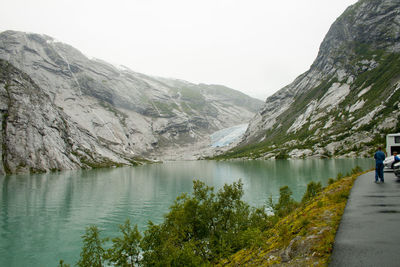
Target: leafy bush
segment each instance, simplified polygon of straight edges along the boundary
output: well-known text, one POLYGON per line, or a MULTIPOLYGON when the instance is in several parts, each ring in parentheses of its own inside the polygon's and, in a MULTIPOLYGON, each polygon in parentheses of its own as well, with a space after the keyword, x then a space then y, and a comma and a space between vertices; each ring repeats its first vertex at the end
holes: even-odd
POLYGON ((361 167, 357 165, 356 167, 351 170, 351 175, 358 174, 356 173, 361 173, 363 171, 361 167))
POLYGON ((286 151, 282 151, 284 150, 280 151, 276 156, 275 159, 288 159, 289 157, 289 156, 286 151))
POLYGON ((144 265, 197 265, 201 262, 208 263, 216 259, 229 255, 250 244, 260 225, 260 220, 266 217, 265 211, 258 209, 253 210, 241 199, 243 195, 243 185, 240 181, 231 185, 226 185, 215 194, 213 187, 209 187, 200 181, 194 181, 193 187, 194 191, 192 196, 184 194, 177 198, 169 213, 165 217, 165 221, 158 226, 150 222, 144 236, 142 244, 144 265))
POLYGON ((58 267, 70 267, 70 265, 63 262, 65 261, 61 260, 60 261, 58 267))
POLYGON ((107 253, 105 257, 107 259, 116 266, 134 266, 134 264, 138 264, 139 262, 140 246, 139 248, 140 241, 142 237, 138 230, 137 225, 131 226, 130 220, 128 218, 124 225, 119 226, 120 230, 123 234, 122 237, 113 238, 112 241, 113 245, 112 248, 108 249, 107 253), (129 261, 129 265, 127 264, 129 261))
POLYGON ((339 180, 343 178, 344 178, 344 176, 340 171, 337 175, 336 179, 339 180))
POLYGON ((285 186, 280 188, 280 196, 278 201, 275 205, 272 200, 271 196, 269 200, 269 205, 272 209, 275 215, 279 217, 284 217, 297 207, 297 203, 296 202, 292 197, 292 192, 289 188, 288 186, 285 186))
POLYGON ((307 185, 307 189, 301 201, 303 203, 305 203, 312 199, 321 191, 322 191, 322 186, 320 182, 317 183, 312 181, 307 185))
MULTIPOLYGON (((99 229, 95 226, 88 227, 83 237, 83 246, 77 266, 104 266, 104 262, 108 261, 116 266, 202 266, 211 265, 222 259, 230 256, 243 248, 262 247, 269 231, 275 227, 280 219, 289 215, 300 205, 292 197, 292 192, 288 186, 281 187, 278 201, 274 203, 271 196, 268 204, 274 214, 269 215, 264 207, 252 208, 242 200, 244 192, 242 181, 236 182, 231 185, 226 184, 217 192, 211 187, 200 181, 193 181, 193 194, 181 194, 175 201, 161 224, 157 225, 150 221, 142 237, 136 226, 127 220, 124 225, 119 226, 122 236, 112 239, 112 247, 105 251, 103 244, 108 239, 101 239, 99 229)), ((310 182, 302 199, 302 204, 308 203, 316 198, 322 187, 320 182, 310 182)), ((278 236, 285 242, 289 242, 292 234, 291 230, 288 225, 280 225, 278 236)), ((348 198, 348 193, 340 191, 328 197, 336 204, 348 198)), ((310 218, 305 217, 300 219, 299 224, 304 234, 305 229, 310 223, 310 218)), ((325 204, 319 200, 315 206, 320 209, 325 204)), ((351 170, 353 174, 361 170, 358 166, 351 170)), ((341 179, 343 175, 339 173, 337 178, 341 179)), ((60 261, 60 267, 67 265, 60 261)), ((331 177, 329 184, 335 182, 331 177)))
POLYGON ((83 267, 91 266, 94 267, 102 267, 105 253, 105 250, 103 249, 103 245, 106 239, 100 239, 100 231, 94 224, 86 229, 86 233, 82 236, 83 240, 83 244, 82 250, 79 261, 77 263, 78 266, 83 267))
POLYGON ((328 183, 328 185, 330 185, 336 182, 336 180, 332 178, 329 178, 328 183))

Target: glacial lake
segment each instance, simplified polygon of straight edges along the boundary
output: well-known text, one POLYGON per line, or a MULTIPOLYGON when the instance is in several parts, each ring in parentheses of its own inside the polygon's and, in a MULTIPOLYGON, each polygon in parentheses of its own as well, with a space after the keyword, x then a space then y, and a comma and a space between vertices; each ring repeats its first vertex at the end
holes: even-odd
POLYGON ((336 177, 339 172, 345 174, 357 165, 366 170, 374 167, 374 161, 370 159, 307 159, 308 160, 230 161, 202 161, 170 162, 134 167, 80 171, 71 171, 51 174, 0 176, 0 266, 57 266, 60 259, 74 266, 78 259, 82 244, 81 237, 87 226, 94 224, 101 228, 103 236, 114 237, 118 235, 118 224, 122 224, 127 218, 138 225, 141 231, 145 230, 148 220, 159 224, 167 210, 179 194, 186 192, 192 192, 192 179, 199 179, 218 189, 224 185, 242 179, 245 191, 244 200, 253 206, 265 205, 270 195, 277 199, 280 187, 287 185, 291 188, 295 199, 300 200, 309 181, 321 181, 324 186, 330 177, 336 177))

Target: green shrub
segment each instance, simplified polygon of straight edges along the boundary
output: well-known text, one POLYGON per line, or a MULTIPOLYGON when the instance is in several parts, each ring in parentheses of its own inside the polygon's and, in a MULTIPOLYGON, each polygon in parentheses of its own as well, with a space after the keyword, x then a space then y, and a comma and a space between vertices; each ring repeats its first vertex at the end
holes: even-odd
MULTIPOLYGON (((105 252, 103 245, 106 239, 101 239, 99 229, 95 226, 88 227, 83 237, 83 246, 77 266, 105 266, 104 262, 118 266, 208 266, 230 256, 240 250, 254 246, 261 247, 265 242, 269 230, 273 228, 279 220, 294 211, 300 205, 292 197, 292 192, 288 186, 280 187, 280 194, 277 203, 273 203, 271 196, 269 200, 269 205, 274 214, 269 216, 265 207, 252 208, 242 200, 244 192, 243 185, 241 181, 229 185, 225 184, 218 192, 201 181, 193 181, 193 194, 183 194, 179 196, 164 217, 164 221, 160 225, 155 225, 150 221, 142 237, 135 224, 133 227, 128 219, 124 225, 119 225, 122 236, 112 239, 112 247, 105 252)), ((310 182, 302 199, 302 204, 313 200, 322 189, 321 182, 310 182)), ((290 242, 293 230, 287 225, 281 225, 278 232, 281 240, 286 243, 290 242)), ((329 197, 335 202, 339 202, 348 197, 348 193, 339 192, 329 197)), ((310 218, 301 218, 300 223, 300 234, 304 234, 310 222, 310 218)), ((319 200, 316 207, 320 208, 325 204, 319 200)), ((60 267, 67 266, 60 260, 60 267)), ((343 177, 340 173, 337 177, 343 177)), ((356 167, 354 171, 360 169, 356 167)))
POLYGON ((139 245, 142 238, 138 230, 137 225, 131 226, 130 220, 128 218, 124 225, 120 225, 119 228, 122 233, 122 237, 112 238, 113 247, 108 250, 105 258, 116 266, 129 266, 127 265, 133 266, 139 263, 139 258, 140 250, 139 245))
POLYGON ((196 266, 201 264, 208 264, 220 258, 225 257, 251 244, 259 234, 264 226, 260 221, 268 216, 263 209, 250 209, 249 205, 242 201, 243 191, 243 185, 240 181, 231 185, 226 185, 215 194, 213 187, 209 187, 200 181, 194 181, 193 187, 194 191, 192 195, 182 194, 171 207, 162 224, 156 225, 150 222, 148 228, 145 232, 141 246, 143 253, 143 265, 161 265, 165 266, 174 265, 196 266))
POLYGON ((357 165, 356 167, 351 170, 351 175, 356 175, 354 174, 361 173, 363 171, 361 167, 357 165))
POLYGON ((61 260, 60 261, 58 267, 70 267, 70 265, 63 262, 65 261, 61 260))
POLYGON ((292 192, 289 188, 288 186, 285 186, 280 188, 280 196, 278 202, 279 203, 274 204, 271 196, 269 200, 269 205, 273 211, 276 216, 280 217, 284 217, 297 207, 297 203, 296 202, 292 197, 292 192))
POLYGON ((275 159, 288 159, 289 157, 289 155, 285 152, 287 151, 280 151, 275 157, 275 159))
POLYGON ((103 245, 106 239, 100 239, 100 231, 94 224, 86 229, 86 233, 82 236, 83 242, 82 253, 81 251, 79 262, 78 260, 77 265, 81 267, 86 267, 90 266, 95 267, 102 267, 104 262, 104 258, 105 252, 103 245))
POLYGON ((316 182, 318 183, 312 181, 307 185, 307 189, 301 201, 302 203, 306 203, 307 202, 313 198, 322 190, 322 186, 320 182, 316 182))

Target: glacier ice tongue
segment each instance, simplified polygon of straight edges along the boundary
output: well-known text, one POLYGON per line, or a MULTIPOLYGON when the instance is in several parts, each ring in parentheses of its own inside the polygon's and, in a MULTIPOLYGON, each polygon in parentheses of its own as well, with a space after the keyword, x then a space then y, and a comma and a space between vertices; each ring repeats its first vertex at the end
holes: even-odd
POLYGON ((220 130, 211 134, 212 147, 223 147, 228 145, 239 139, 245 132, 248 126, 248 124, 241 124, 239 125, 238 125, 220 130))

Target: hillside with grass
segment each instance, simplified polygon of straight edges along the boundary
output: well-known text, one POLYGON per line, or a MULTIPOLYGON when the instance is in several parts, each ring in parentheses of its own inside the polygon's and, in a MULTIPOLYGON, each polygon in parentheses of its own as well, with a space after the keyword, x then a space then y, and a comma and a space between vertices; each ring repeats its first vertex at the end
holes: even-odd
POLYGON ((399 110, 400 106, 400 26, 400 2, 391 0, 360 0, 349 8, 335 21, 321 44, 318 56, 308 71, 296 78, 294 82, 283 88, 267 99, 263 107, 252 120, 240 145, 217 158, 279 158, 328 157, 369 157, 378 145, 384 144, 386 133, 400 132, 399 110))

